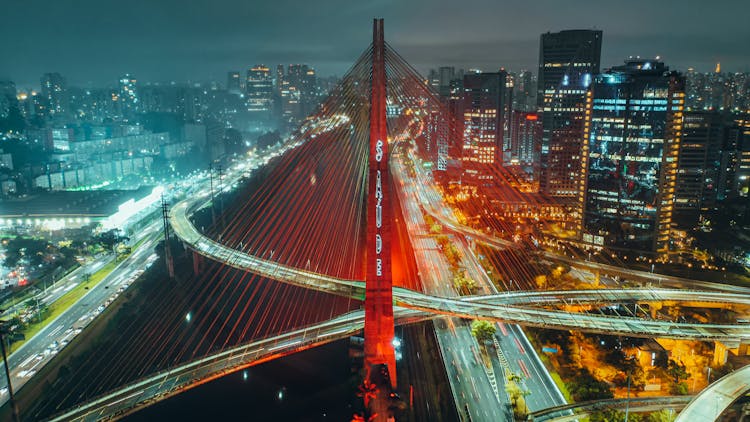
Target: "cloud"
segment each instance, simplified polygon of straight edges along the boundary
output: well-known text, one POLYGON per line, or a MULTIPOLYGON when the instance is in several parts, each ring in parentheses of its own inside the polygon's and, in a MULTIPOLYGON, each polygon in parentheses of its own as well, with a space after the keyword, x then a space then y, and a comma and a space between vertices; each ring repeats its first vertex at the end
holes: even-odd
POLYGON ((627 54, 662 55, 670 66, 682 68, 692 65, 707 71, 712 63, 720 60, 725 69, 744 70, 750 63, 750 51, 745 44, 750 37, 750 27, 744 21, 750 10, 750 3, 743 0, 725 0, 719 5, 701 0, 684 0, 679 3, 638 0, 604 4, 581 0, 539 0, 535 2, 503 2, 496 0, 380 0, 372 1, 326 0, 310 1, 276 0, 268 2, 241 0, 130 0, 126 2, 110 0, 78 0, 69 3, 56 0, 7 1, 3 6, 3 23, 0 27, 0 73, 23 83, 35 83, 44 71, 61 71, 73 82, 111 83, 124 71, 138 74, 139 79, 224 79, 227 70, 245 68, 255 63, 307 62, 323 73, 343 73, 370 41, 370 21, 375 16, 386 18, 386 39, 421 71, 443 64, 492 70, 502 66, 513 70, 537 68, 538 40, 541 32, 598 27, 604 31, 602 66, 618 65, 627 54))

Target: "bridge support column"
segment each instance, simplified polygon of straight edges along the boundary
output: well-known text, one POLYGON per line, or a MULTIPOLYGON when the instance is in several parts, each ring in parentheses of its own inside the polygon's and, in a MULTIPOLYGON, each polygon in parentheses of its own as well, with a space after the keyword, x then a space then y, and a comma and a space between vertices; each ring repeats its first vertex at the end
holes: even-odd
POLYGON ((193 250, 192 254, 192 258, 194 275, 199 276, 203 267, 203 257, 199 254, 193 250))
POLYGON ((715 346, 713 358, 713 362, 712 362, 714 366, 721 366, 727 363, 729 349, 732 347, 727 345, 720 341, 714 341, 715 346))
POLYGON ((393 345, 394 333, 391 260, 391 243, 392 211, 391 206, 388 143, 386 119, 386 94, 385 51, 382 19, 375 19, 373 30, 372 69, 370 115, 369 160, 367 209, 367 248, 365 310, 365 366, 368 378, 381 377, 372 368, 387 366, 387 373, 391 387, 395 387, 396 381, 395 353, 393 345))

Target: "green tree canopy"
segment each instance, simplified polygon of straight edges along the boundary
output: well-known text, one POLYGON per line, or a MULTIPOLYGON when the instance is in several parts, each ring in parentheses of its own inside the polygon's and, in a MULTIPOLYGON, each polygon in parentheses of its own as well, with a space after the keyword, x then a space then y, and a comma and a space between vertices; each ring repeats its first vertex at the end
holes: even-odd
POLYGON ((676 415, 674 410, 670 409, 663 409, 656 412, 651 413, 646 419, 646 421, 651 422, 672 422, 676 419, 676 415))
POLYGON ((586 368, 580 368, 571 381, 566 383, 569 391, 571 395, 576 402, 592 400, 605 399, 613 398, 613 394, 608 384, 602 381, 597 380, 586 368))
POLYGON ((481 344, 487 341, 491 341, 496 331, 495 325, 487 321, 481 320, 474 320, 471 325, 471 330, 472 334, 477 340, 481 344))

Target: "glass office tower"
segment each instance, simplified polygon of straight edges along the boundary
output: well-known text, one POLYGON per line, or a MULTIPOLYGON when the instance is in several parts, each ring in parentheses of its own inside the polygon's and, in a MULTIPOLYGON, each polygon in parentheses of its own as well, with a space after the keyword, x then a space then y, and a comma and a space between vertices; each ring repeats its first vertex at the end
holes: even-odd
POLYGON ((673 207, 685 88, 684 78, 676 72, 672 72, 661 62, 637 59, 626 61, 625 65, 613 68, 603 74, 596 76, 587 94, 583 152, 581 165, 583 187, 581 191, 583 207, 582 235, 584 242, 616 248, 646 252, 664 253, 668 249, 673 207))

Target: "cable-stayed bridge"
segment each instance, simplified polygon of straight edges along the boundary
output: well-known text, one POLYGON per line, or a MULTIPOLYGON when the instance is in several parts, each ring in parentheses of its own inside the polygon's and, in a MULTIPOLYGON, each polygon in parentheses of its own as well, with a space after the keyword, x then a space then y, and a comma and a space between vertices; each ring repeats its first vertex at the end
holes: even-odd
MULTIPOLYGON (((400 214, 392 191, 404 180, 389 174, 389 150, 429 135, 437 170, 444 166, 449 146, 461 135, 444 106, 425 83, 423 78, 384 41, 382 21, 376 21, 373 42, 362 54, 329 97, 289 139, 282 155, 256 173, 249 186, 205 229, 199 229, 198 216, 207 204, 214 208, 209 192, 198 193, 172 207, 169 223, 184 246, 191 251, 197 276, 179 286, 151 286, 148 308, 120 326, 110 340, 96 346, 95 351, 66 367, 69 374, 55 386, 54 401, 31 409, 29 417, 90 420, 116 418, 227 373, 354 334, 364 328, 366 367, 382 364, 388 370, 387 385, 396 383, 392 343, 393 325, 441 316, 484 319, 538 327, 641 337, 657 337, 750 342, 750 330, 743 324, 704 324, 664 321, 643 315, 615 316, 552 309, 553 305, 673 302, 730 302, 747 306, 747 295, 742 293, 653 289, 522 292, 458 298, 424 293, 419 278, 392 232, 400 214)), ((504 266, 522 268, 531 252, 517 249, 504 266)), ((513 243, 497 242, 508 248, 513 243)))

